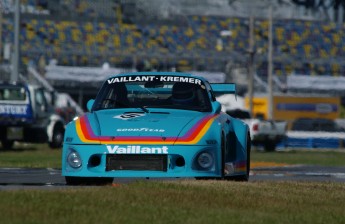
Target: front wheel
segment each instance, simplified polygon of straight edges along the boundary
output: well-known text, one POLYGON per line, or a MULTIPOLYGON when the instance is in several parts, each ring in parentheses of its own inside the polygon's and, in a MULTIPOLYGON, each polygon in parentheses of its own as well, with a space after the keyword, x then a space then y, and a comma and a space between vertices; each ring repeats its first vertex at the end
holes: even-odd
POLYGON ((271 152, 275 151, 276 147, 276 142, 272 140, 266 140, 264 143, 264 148, 266 152, 271 152))
POLYGON ((246 150, 247 152, 246 170, 246 174, 232 177, 227 177, 226 179, 230 180, 239 181, 243 181, 245 182, 249 180, 250 170, 250 161, 251 145, 251 141, 250 136, 248 133, 246 146, 247 148, 246 150))
POLYGON ((58 126, 54 128, 51 142, 49 142, 49 147, 53 149, 57 148, 61 148, 63 143, 64 134, 64 130, 63 127, 60 127, 58 126))
POLYGON ((80 177, 66 176, 65 179, 67 185, 108 185, 112 184, 113 180, 113 178, 95 177, 80 177))

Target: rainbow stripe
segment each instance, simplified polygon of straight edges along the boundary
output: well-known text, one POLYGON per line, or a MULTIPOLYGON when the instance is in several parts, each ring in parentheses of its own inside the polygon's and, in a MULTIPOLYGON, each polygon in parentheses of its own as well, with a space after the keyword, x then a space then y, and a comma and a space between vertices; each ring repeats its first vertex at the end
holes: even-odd
POLYGON ((213 122, 219 115, 215 114, 211 114, 200 119, 186 134, 182 136, 177 139, 177 136, 171 136, 163 138, 160 136, 96 136, 92 129, 89 121, 86 114, 83 116, 76 120, 76 130, 77 134, 81 141, 85 143, 98 144, 146 144, 154 145, 159 144, 169 145, 170 144, 185 144, 190 145, 198 143, 200 140, 210 128, 213 122))
POLYGON ((247 170, 247 161, 237 161, 239 162, 235 162, 234 166, 235 168, 235 172, 246 172, 247 170))

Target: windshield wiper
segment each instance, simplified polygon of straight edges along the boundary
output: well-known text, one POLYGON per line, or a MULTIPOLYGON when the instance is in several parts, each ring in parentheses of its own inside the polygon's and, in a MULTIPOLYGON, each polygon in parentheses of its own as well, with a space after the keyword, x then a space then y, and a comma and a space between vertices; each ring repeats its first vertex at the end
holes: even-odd
POLYGON ((149 113, 149 110, 143 106, 140 106, 139 108, 146 113, 149 113))
MULTIPOLYGON (((114 103, 114 105, 110 108, 133 108, 135 107, 139 109, 140 108, 143 112, 148 113, 149 113, 149 110, 143 106, 134 106, 134 107, 128 103, 120 101, 116 99, 106 98, 107 99, 103 99, 102 102, 107 101, 112 102, 110 103, 114 103), (116 105, 118 106, 115 106, 116 105), (118 107, 119 106, 121 107, 118 107)), ((104 107, 101 109, 109 109, 104 107)))

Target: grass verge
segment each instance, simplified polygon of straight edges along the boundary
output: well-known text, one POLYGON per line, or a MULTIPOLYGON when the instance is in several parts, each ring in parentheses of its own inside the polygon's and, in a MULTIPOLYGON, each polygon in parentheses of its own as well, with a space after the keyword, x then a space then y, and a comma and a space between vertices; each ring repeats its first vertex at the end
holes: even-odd
POLYGON ((61 168, 61 149, 51 149, 45 144, 16 144, 14 148, 10 150, 6 149, 0 148, 0 167, 17 167, 38 168, 61 168))
POLYGON ((83 223, 212 223, 312 223, 345 223, 345 217, 342 204, 345 199, 345 184, 336 183, 273 182, 246 182, 208 181, 181 180, 179 181, 141 181, 115 187, 109 186, 104 187, 72 188, 56 190, 46 190, 0 191, 0 210, 3 211, 1 219, 3 223, 66 223, 70 222, 83 223))
POLYGON ((291 150, 271 152, 257 151, 252 151, 251 156, 251 161, 257 164, 263 162, 269 163, 269 165, 274 165, 274 163, 281 164, 304 164, 309 165, 332 166, 345 166, 345 159, 344 161, 345 154, 345 150, 320 150, 314 149, 312 150, 291 150))

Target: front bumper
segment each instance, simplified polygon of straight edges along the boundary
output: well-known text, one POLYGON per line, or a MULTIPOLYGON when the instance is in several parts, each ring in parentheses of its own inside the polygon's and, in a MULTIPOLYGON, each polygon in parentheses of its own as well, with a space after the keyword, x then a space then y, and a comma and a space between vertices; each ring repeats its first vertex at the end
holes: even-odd
POLYGON ((162 146, 156 145, 146 146, 134 146, 94 145, 76 145, 64 144, 62 155, 62 176, 90 177, 149 177, 153 178, 158 177, 221 177, 221 158, 220 147, 180 145, 174 145, 162 146), (76 168, 72 167, 67 158, 71 152, 75 152, 79 155, 81 162, 81 166, 76 168), (209 167, 207 168, 201 167, 199 156, 205 152, 213 158, 212 164, 203 163, 209 167))

